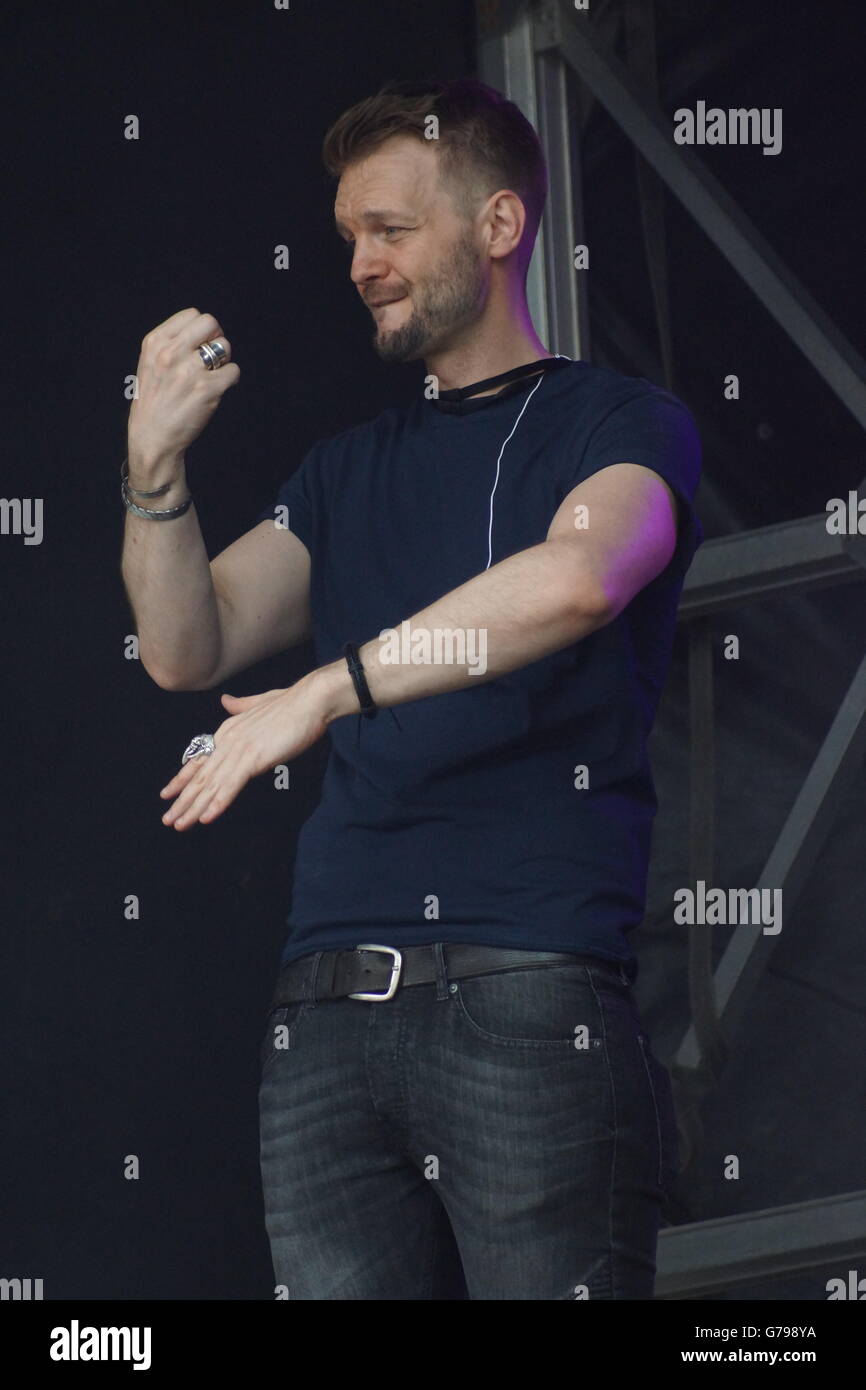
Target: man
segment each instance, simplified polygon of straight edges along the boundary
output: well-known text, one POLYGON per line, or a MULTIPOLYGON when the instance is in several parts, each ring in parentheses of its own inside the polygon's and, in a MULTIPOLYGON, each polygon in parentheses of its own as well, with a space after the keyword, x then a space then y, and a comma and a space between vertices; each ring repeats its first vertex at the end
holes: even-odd
POLYGON ((655 794, 645 747, 668 666, 681 583, 703 534, 692 505, 701 463, 697 432, 686 407, 656 386, 549 352, 533 331, 524 286, 547 187, 536 133, 515 106, 479 82, 392 85, 343 114, 325 138, 325 164, 336 177, 335 227, 349 250, 351 278, 374 320, 374 347, 383 361, 425 361, 425 384, 412 404, 315 444, 253 528, 209 563, 183 478, 183 453, 239 374, 217 320, 189 308, 145 338, 130 426, 129 487, 164 501, 128 514, 124 571, 146 668, 164 689, 210 689, 265 656, 314 635, 318 666, 289 689, 222 701, 231 715, 165 787, 165 823, 181 830, 220 816, 250 778, 292 760, 327 731, 333 741, 320 804, 300 834, 286 947, 261 1050, 261 1156, 267 1225, 280 1294, 295 1299, 651 1299, 660 1211, 677 1163, 669 1077, 654 1056, 631 994, 637 966, 628 935, 642 919, 655 794), (148 510, 169 511, 173 526, 151 526, 148 510), (226 355, 218 372, 202 370, 208 356, 226 355))

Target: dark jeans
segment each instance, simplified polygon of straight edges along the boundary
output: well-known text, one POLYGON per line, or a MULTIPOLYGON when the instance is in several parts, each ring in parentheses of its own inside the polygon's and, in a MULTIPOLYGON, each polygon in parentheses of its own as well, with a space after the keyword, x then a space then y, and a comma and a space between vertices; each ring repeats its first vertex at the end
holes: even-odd
POLYGON ((555 1299, 652 1299, 661 1204, 676 1172, 678 1149, 669 1075, 653 1054, 624 971, 619 966, 588 958, 448 981, 446 944, 437 983, 401 987, 390 1001, 368 1002, 349 998, 291 1003, 270 1013, 261 1049, 260 1135, 265 1214, 277 1284, 283 1297, 300 1300, 555 1299))

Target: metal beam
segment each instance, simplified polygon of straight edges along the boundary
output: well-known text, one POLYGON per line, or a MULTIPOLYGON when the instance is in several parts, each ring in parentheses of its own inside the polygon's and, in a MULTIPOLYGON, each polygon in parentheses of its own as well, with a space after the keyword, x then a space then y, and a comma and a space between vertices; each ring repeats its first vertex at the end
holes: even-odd
MULTIPOLYGON (((782 891, 783 922, 790 919, 806 880, 824 844, 841 804, 860 772, 866 753, 866 656, 861 661, 848 690, 759 877, 756 888, 782 891)), ((715 972, 715 997, 725 1037, 729 1042, 741 1019, 751 993, 780 935, 766 933, 761 925, 738 924, 715 972)), ((696 1068, 700 1057, 695 1028, 691 1024, 675 1057, 676 1066, 696 1068)))
POLYGON ((588 299, 584 291, 586 272, 574 267, 574 247, 586 244, 579 142, 572 139, 571 132, 576 128, 577 114, 569 97, 567 65, 557 52, 540 54, 537 65, 538 129, 548 168, 549 184, 547 207, 542 223, 547 294, 548 341, 556 344, 556 350, 578 359, 589 360, 590 351, 588 299))
POLYGON ((547 203, 527 275, 527 303, 539 338, 561 352, 581 360, 589 357, 589 319, 580 271, 574 269, 572 246, 585 242, 578 142, 572 137, 579 121, 567 88, 567 67, 562 55, 552 50, 537 54, 534 13, 520 0, 503 0, 495 7, 476 4, 479 77, 516 103, 539 135, 548 169, 549 187, 547 203))
POLYGON ((768 598, 866 579, 866 535, 832 535, 827 531, 825 514, 814 515, 705 541, 697 552, 683 584, 677 619, 686 622, 715 612, 768 598))
MULTIPOLYGON (((540 127, 536 83, 536 64, 532 17, 522 0, 502 0, 501 4, 493 7, 476 3, 478 69, 480 78, 515 102, 537 131, 540 127)), ((551 341, 547 287, 550 282, 550 269, 547 264, 546 236, 539 234, 528 271, 526 289, 528 307, 537 333, 546 344, 551 341)))
POLYGON ((535 32, 539 50, 558 49, 639 150, 856 419, 866 429, 866 362, 774 251, 719 182, 688 147, 674 144, 671 118, 637 93, 625 68, 613 54, 605 50, 594 31, 590 11, 577 11, 571 6, 546 0, 535 32))
POLYGON ((697 1299, 740 1286, 811 1270, 826 1269, 835 1277, 846 1279, 852 1262, 866 1258, 866 1191, 857 1191, 825 1198, 661 1230, 659 1234, 655 1299, 697 1299))

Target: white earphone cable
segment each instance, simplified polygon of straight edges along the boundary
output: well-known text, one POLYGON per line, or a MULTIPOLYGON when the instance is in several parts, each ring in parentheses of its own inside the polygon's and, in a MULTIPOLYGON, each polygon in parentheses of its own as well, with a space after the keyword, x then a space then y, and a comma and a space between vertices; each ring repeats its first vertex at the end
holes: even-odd
MULTIPOLYGON (((488 552, 488 560, 485 569, 489 569, 492 559, 493 498, 498 484, 502 455, 507 444, 512 437, 532 397, 544 379, 544 375, 541 375, 526 400, 509 434, 503 442, 497 460, 495 478, 489 501, 488 552)), ((565 357, 570 361, 575 360, 564 354, 557 353, 553 355, 558 358, 565 357)))

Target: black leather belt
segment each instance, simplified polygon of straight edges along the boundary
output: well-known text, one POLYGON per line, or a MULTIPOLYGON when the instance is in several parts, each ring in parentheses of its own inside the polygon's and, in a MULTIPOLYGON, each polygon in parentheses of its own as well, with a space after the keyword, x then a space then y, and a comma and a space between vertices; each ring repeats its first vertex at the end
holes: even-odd
MULTIPOLYGON (((433 945, 408 946, 400 949, 376 944, 365 944, 352 949, 339 949, 310 954, 289 963, 280 972, 270 1009, 306 999, 325 1000, 347 997, 379 1002, 393 997, 398 987, 435 983, 437 979, 437 963, 433 945)), ((464 944, 444 944, 442 948, 447 976, 451 979, 560 963, 581 963, 612 972, 625 983, 629 983, 623 966, 600 956, 575 953, 555 953, 464 944)))

